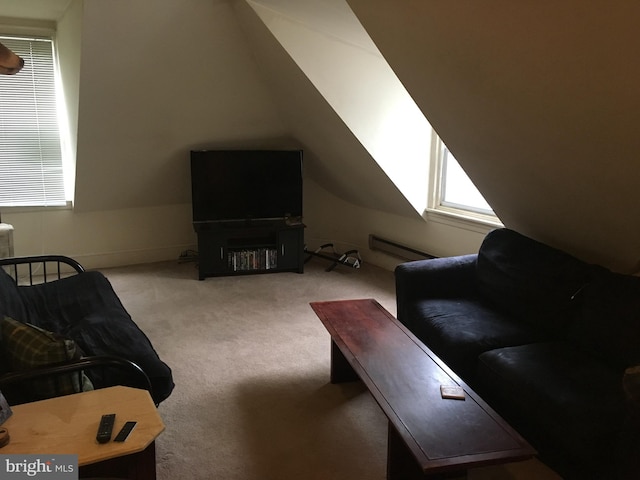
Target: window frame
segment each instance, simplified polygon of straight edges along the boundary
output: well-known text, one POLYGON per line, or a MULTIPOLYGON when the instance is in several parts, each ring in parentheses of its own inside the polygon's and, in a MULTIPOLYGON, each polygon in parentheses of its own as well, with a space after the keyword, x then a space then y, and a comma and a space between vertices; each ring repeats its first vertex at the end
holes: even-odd
POLYGON ((433 129, 432 131, 430 167, 429 172, 429 196, 426 210, 423 216, 426 220, 433 221, 484 233, 491 229, 504 226, 496 215, 480 212, 476 210, 462 208, 461 206, 448 205, 443 203, 444 181, 445 168, 444 161, 445 144, 433 129))
MULTIPOLYGON (((45 202, 38 204, 29 205, 25 204, 5 205, 0 206, 0 210, 14 213, 48 210, 63 210, 72 208, 72 201, 69 197, 67 185, 67 171, 68 166, 67 157, 68 153, 65 148, 65 127, 61 112, 61 90, 59 66, 57 55, 57 51, 55 25, 50 22, 41 21, 32 24, 4 23, 0 25, 0 36, 42 40, 51 41, 53 69, 53 83, 55 103, 55 118, 60 150, 61 184, 64 200, 49 204, 45 202)), ((21 74, 24 70, 16 75, 21 74)))

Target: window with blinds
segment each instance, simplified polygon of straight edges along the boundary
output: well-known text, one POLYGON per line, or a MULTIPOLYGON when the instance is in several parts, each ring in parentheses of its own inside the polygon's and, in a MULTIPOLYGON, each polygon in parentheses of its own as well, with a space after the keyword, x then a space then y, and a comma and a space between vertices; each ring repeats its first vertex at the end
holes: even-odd
POLYGON ((25 65, 19 73, 11 76, 0 75, 0 206, 57 206, 66 205, 60 134, 58 123, 53 45, 51 39, 10 37, 0 36, 0 42, 24 59, 25 65))

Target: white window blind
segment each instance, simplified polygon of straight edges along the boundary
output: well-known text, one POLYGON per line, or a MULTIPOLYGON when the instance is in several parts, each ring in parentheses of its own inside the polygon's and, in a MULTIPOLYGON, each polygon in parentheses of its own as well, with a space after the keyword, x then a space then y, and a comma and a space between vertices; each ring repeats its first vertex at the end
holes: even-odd
POLYGON ((0 206, 57 206, 66 204, 59 129, 56 102, 53 44, 50 39, 5 37, 0 37, 0 41, 25 60, 25 65, 19 73, 11 76, 0 76, 0 206))

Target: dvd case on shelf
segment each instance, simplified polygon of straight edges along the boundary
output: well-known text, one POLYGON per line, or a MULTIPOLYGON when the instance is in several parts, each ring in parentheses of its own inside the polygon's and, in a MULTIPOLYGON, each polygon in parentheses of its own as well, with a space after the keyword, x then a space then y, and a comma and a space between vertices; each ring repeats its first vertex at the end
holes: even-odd
POLYGON ((266 270, 277 268, 277 249, 262 248, 254 249, 232 250, 228 252, 228 262, 229 268, 233 271, 266 270))

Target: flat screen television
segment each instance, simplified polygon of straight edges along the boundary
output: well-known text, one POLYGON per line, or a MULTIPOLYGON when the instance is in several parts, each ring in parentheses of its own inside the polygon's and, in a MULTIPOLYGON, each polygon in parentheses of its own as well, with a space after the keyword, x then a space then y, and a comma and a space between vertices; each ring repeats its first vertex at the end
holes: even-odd
POLYGON ((192 207, 194 223, 248 220, 271 220, 302 217, 302 158, 303 154, 301 150, 203 150, 191 152, 192 207))

